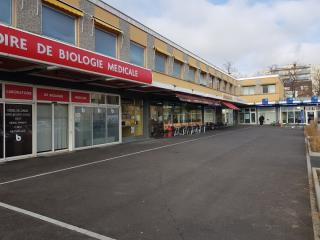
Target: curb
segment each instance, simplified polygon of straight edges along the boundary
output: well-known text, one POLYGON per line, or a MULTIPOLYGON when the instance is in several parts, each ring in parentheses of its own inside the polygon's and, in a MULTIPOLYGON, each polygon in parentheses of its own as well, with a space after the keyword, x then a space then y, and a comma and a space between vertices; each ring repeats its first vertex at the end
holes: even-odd
MULTIPOLYGON (((307 168, 309 186, 310 200, 311 214, 313 226, 314 235, 314 239, 316 240, 320 240, 320 220, 317 205, 318 204, 318 208, 320 203, 318 203, 320 201, 320 197, 317 198, 316 195, 315 191, 313 174, 313 170, 311 166, 309 151, 310 150, 307 137, 306 139, 305 137, 306 154, 307 168)), ((317 188, 319 192, 320 191, 319 184, 317 188)), ((314 171, 317 176, 316 168, 314 171)), ((318 179, 318 176, 315 177, 318 179)))

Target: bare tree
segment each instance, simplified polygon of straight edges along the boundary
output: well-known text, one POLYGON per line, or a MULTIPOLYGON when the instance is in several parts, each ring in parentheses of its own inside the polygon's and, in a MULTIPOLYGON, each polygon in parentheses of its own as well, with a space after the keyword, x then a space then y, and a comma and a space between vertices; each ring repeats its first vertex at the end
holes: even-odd
POLYGON ((312 77, 313 91, 315 95, 319 96, 320 94, 320 68, 316 68, 313 72, 312 77))
POLYGON ((284 79, 284 84, 288 86, 289 87, 291 92, 292 92, 292 97, 298 97, 296 96, 297 88, 297 64, 295 61, 292 65, 292 67, 288 69, 288 78, 284 79))
POLYGON ((227 71, 228 74, 232 75, 236 73, 237 71, 237 70, 234 66, 234 65, 231 61, 227 61, 225 62, 227 63, 223 64, 223 68, 227 71))

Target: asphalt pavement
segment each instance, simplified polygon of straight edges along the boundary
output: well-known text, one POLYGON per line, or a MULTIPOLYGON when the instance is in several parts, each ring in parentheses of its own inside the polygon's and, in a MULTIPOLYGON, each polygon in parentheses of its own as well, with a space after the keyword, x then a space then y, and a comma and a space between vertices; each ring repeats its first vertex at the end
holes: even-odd
MULTIPOLYGON (((42 157, 12 162, 0 165, 0 202, 108 237, 121 240, 134 240, 138 239, 151 240, 252 240, 304 240, 313 239, 303 131, 299 129, 285 129, 273 127, 248 127, 222 130, 191 136, 143 141, 46 157, 42 157)), ((19 212, 0 207, 0 240, 77 239, 95 239, 86 235, 19 212)))

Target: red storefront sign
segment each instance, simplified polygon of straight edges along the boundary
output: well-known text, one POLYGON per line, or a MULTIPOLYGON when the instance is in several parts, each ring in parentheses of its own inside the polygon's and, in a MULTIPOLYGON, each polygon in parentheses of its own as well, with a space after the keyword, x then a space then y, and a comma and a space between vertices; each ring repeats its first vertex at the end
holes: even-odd
POLYGON ((89 93, 77 92, 71 92, 71 101, 77 103, 90 103, 90 95, 89 93))
POLYGON ((62 102, 69 102, 69 93, 68 91, 53 89, 51 89, 37 88, 37 100, 47 101, 62 102))
POLYGON ((152 84, 152 74, 150 70, 98 54, 63 43, 56 41, 37 35, 33 34, 0 24, 0 55, 10 56, 32 60, 36 62, 48 63, 66 68, 74 69, 106 76, 116 77, 122 79, 148 84, 152 84))
POLYGON ((33 88, 28 86, 24 86, 9 84, 5 84, 5 98, 10 99, 32 100, 33 98, 33 88))

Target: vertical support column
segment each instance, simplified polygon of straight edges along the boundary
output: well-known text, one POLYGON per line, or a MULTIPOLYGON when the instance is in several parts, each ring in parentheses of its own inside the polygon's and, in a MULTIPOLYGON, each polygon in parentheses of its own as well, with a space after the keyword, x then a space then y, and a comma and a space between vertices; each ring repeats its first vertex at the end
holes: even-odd
POLYGON ((144 99, 143 102, 143 136, 148 138, 150 135, 150 120, 149 122, 150 116, 150 103, 149 99, 144 99))

